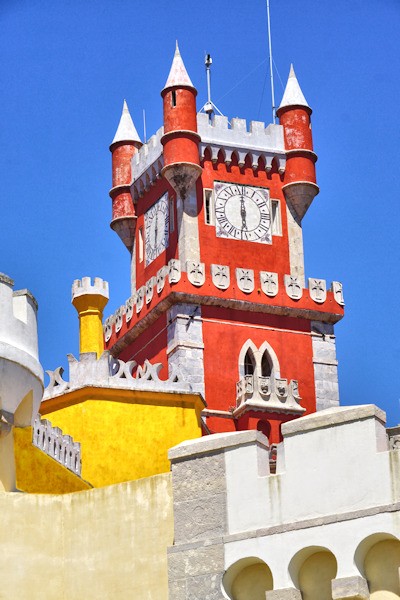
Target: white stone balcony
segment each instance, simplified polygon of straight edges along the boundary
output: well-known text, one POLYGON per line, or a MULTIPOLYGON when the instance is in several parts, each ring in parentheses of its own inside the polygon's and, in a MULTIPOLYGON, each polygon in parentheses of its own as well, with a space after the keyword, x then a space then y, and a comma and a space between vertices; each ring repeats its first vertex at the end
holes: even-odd
POLYGON ((298 389, 298 381, 294 380, 288 381, 287 379, 271 377, 258 376, 254 374, 246 375, 237 382, 237 386, 236 407, 233 412, 234 417, 238 417, 245 412, 252 410, 267 412, 282 412, 290 414, 301 414, 306 411, 300 404, 301 399, 298 389))

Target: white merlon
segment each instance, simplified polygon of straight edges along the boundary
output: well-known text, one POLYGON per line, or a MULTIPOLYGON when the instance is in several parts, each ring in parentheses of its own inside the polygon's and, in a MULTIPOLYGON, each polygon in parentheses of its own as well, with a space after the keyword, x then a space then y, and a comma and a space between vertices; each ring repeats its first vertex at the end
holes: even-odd
POLYGON ((194 88, 186 69, 181 56, 178 45, 178 42, 176 42, 176 47, 174 56, 171 67, 170 72, 163 90, 170 88, 175 87, 189 87, 194 88))
POLYGON ((132 167, 132 182, 131 193, 135 201, 161 177, 161 171, 164 165, 163 156, 163 148, 161 141, 164 131, 162 126, 138 151, 132 158, 131 169, 132 167))
POLYGON ((134 124, 130 114, 126 100, 124 100, 122 113, 118 127, 116 133, 112 142, 111 146, 118 142, 137 142, 141 143, 141 141, 134 124))
POLYGON ((298 82, 293 66, 291 63, 290 71, 288 79, 282 100, 278 110, 285 107, 294 106, 304 106, 310 108, 306 100, 298 82))
POLYGON ((94 278, 93 285, 90 277, 83 277, 82 280, 74 280, 72 287, 72 299, 84 295, 99 295, 103 296, 108 299, 109 297, 109 289, 108 282, 98 277, 94 278))

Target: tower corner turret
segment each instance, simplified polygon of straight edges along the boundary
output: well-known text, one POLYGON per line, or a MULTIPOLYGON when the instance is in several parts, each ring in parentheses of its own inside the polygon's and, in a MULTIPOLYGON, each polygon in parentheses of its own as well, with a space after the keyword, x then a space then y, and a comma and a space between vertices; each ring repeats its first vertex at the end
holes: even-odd
POLYGON ((78 313, 80 328, 80 353, 94 352, 99 359, 104 349, 103 329, 102 325, 103 311, 109 300, 109 293, 108 282, 104 281, 100 278, 95 278, 93 284, 90 277, 83 277, 82 280, 74 280, 72 287, 72 303, 78 313))

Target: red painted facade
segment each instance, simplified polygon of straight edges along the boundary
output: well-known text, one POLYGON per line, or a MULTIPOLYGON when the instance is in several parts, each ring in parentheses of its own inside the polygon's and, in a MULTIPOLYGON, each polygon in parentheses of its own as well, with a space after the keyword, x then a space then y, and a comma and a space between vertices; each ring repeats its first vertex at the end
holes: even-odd
MULTIPOLYGON (((176 87, 163 89, 164 117, 163 153, 164 168, 182 163, 201 164, 202 172, 195 185, 197 202, 197 220, 201 262, 205 264, 205 283, 198 287, 191 284, 185 271, 177 283, 171 284, 167 280, 160 295, 155 288, 151 302, 144 305, 138 314, 135 310, 129 323, 124 322, 119 332, 114 331, 106 346, 115 355, 126 361, 134 360, 140 365, 146 358, 154 362, 160 362, 168 369, 167 345, 168 309, 174 304, 184 303, 201 306, 202 333, 204 348, 204 375, 205 397, 209 411, 223 411, 225 415, 209 414, 206 425, 211 432, 231 431, 251 428, 267 432, 271 442, 279 442, 281 423, 294 418, 293 414, 249 410, 236 419, 229 414, 236 401, 236 383, 239 378, 239 356, 244 345, 249 339, 258 349, 266 342, 273 350, 279 362, 280 377, 298 381, 302 407, 309 413, 316 410, 316 400, 311 329, 311 321, 334 323, 343 316, 343 307, 337 303, 332 292, 328 290, 326 299, 321 305, 312 300, 308 289, 304 289, 300 299, 292 300, 285 291, 284 275, 291 273, 288 225, 284 185, 295 182, 315 182, 315 165, 310 120, 311 110, 307 107, 286 107, 278 113, 284 132, 286 156, 286 171, 280 175, 275 159, 268 173, 261 158, 255 170, 249 158, 240 167, 235 157, 228 166, 220 152, 217 162, 212 162, 208 152, 200 163, 194 87, 176 87), (270 198, 280 202, 281 234, 272 236, 272 244, 249 242, 216 236, 215 226, 206 223, 204 211, 204 189, 213 189, 215 180, 269 189, 270 198), (210 268, 213 263, 230 267, 231 284, 227 290, 218 289, 212 282, 210 268), (237 267, 255 270, 255 289, 250 293, 241 292, 236 282, 235 271, 237 267), (270 271, 278 274, 279 290, 276 296, 268 297, 261 289, 259 271, 270 271)), ((167 191, 172 202, 174 227, 169 236, 168 247, 147 266, 143 255, 136 251, 136 289, 142 286, 173 258, 179 259, 179 252, 176 195, 165 178, 160 178, 140 197, 135 205, 136 225, 136 250, 143 241, 146 211, 167 191)), ((113 186, 125 184, 129 168, 127 163, 132 147, 121 146, 113 151, 113 186)), ((125 191, 113 201, 113 218, 130 212, 130 203, 125 191)))

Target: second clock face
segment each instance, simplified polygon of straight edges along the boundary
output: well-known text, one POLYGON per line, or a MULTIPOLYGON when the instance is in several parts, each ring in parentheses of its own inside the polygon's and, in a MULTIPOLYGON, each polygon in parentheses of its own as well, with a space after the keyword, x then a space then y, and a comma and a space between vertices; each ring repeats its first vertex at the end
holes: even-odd
POLYGON ((271 227, 271 215, 269 195, 268 189, 230 183, 214 182, 216 237, 222 237, 269 244, 272 242, 271 227))
POLYGON ((148 265, 168 247, 169 238, 169 206, 168 195, 166 192, 145 214, 145 252, 146 266, 148 265))

